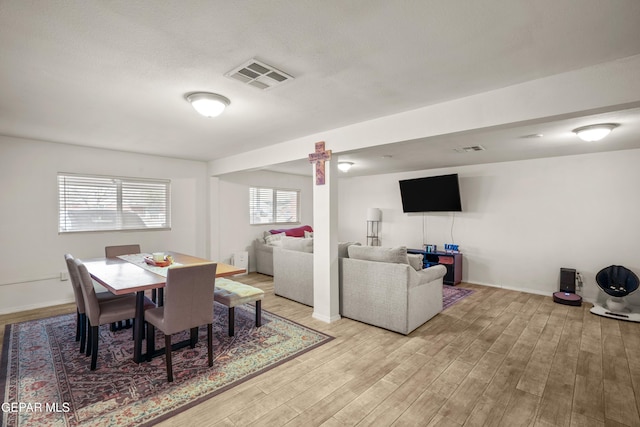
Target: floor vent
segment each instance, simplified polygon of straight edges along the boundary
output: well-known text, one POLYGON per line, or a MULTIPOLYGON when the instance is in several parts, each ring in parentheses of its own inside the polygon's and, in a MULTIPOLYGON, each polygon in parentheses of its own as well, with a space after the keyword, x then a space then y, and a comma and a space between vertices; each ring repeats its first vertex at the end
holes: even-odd
POLYGON ((474 152, 481 151, 485 151, 485 148, 481 145, 475 145, 473 146, 462 147, 454 150, 460 153, 474 152))
POLYGON ((282 84, 290 80, 294 80, 292 76, 262 62, 255 59, 252 59, 224 75, 237 80, 261 90, 266 90, 282 84))

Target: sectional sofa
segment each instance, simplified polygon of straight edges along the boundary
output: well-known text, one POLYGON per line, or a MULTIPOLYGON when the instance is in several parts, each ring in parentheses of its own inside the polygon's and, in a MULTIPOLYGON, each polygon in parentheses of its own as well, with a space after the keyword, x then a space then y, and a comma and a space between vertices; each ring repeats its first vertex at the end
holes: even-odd
POLYGON ((255 239, 253 244, 256 262, 256 272, 272 276, 274 275, 273 264, 273 248, 281 246, 281 241, 284 237, 293 238, 309 238, 313 235, 313 231, 312 227, 308 225, 286 229, 274 229, 265 232, 263 237, 255 239))
MULTIPOLYGON (((423 270, 421 256, 407 254, 406 247, 388 248, 361 246, 350 242, 339 245, 339 258, 340 314, 346 317, 406 335, 410 333, 442 310, 442 294, 443 278, 446 273, 446 268, 440 264, 423 270)), ((273 251, 274 289, 275 294, 313 307, 313 252, 280 247, 275 247, 273 251)))

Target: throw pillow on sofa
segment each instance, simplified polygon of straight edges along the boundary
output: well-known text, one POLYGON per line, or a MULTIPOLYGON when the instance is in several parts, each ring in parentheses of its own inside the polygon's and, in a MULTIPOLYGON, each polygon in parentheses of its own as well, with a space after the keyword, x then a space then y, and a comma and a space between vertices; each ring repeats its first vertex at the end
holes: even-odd
POLYGON ((339 258, 343 258, 348 257, 348 249, 351 245, 355 245, 359 246, 362 245, 358 242, 339 242, 338 245, 338 256, 339 258))
POLYGON ((409 264, 406 246, 403 246, 395 248, 388 248, 368 246, 360 246, 352 245, 348 247, 348 252, 349 258, 370 261, 384 262, 404 264, 409 264))
POLYGON ((423 268, 423 255, 421 254, 407 254, 408 260, 410 265, 417 271, 421 271, 423 268))
POLYGON ((284 237, 286 236, 286 233, 270 234, 272 233, 266 232, 265 233, 264 237, 265 243, 265 244, 270 245, 274 245, 284 237))
POLYGON ((286 233, 287 236, 294 237, 304 237, 304 233, 305 231, 312 232, 314 232, 313 231, 312 227, 308 225, 305 225, 300 227, 287 229, 278 229, 270 230, 269 232, 273 234, 286 233))
POLYGON ((297 238, 286 237, 281 240, 282 244, 282 248, 285 249, 304 252, 313 253, 313 239, 297 238))

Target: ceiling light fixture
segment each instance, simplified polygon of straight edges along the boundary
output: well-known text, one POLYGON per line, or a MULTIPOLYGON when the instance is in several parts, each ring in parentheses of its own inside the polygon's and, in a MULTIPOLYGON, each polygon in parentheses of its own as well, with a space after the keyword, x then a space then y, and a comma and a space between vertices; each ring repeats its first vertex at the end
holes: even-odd
POLYGON ((210 118, 219 116, 224 111, 226 107, 230 105, 230 100, 224 96, 213 93, 203 92, 194 92, 186 95, 186 98, 197 112, 202 115, 210 118))
POLYGON ((343 172, 346 172, 350 170, 354 163, 352 162, 338 162, 338 169, 343 172))
POLYGON ((608 135, 613 129, 619 126, 618 124, 608 123, 604 124, 599 124, 580 127, 573 130, 573 131, 581 140, 589 142, 594 141, 598 141, 602 139, 608 135))

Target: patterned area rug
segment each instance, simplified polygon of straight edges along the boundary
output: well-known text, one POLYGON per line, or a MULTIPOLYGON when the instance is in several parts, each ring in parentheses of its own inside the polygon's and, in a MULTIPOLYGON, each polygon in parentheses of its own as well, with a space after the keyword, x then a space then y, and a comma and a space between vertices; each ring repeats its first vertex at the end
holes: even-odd
MULTIPOLYGON (((106 325, 100 328, 100 344, 97 371, 89 371, 90 359, 79 353, 79 345, 75 340, 75 315, 65 315, 6 326, 0 374, 0 402, 4 402, 0 414, 0 425, 5 426, 129 426, 152 425, 299 355, 331 340, 329 336, 263 310, 262 328, 255 328, 255 314, 253 306, 247 305, 236 307, 236 326, 235 337, 227 337, 227 308, 216 303, 214 309, 214 367, 207 367, 206 327, 200 327, 199 341, 195 349, 184 348, 173 352, 174 383, 167 383, 164 357, 158 357, 149 363, 135 364, 132 359, 132 329, 126 329, 112 333, 106 325)), ((156 337, 156 349, 164 346, 164 336, 159 332, 156 337)), ((173 343, 188 338, 186 333, 173 335, 173 343)))
POLYGON ((452 305, 473 293, 475 291, 468 289, 466 289, 448 285, 443 285, 443 310, 446 309, 452 305))

